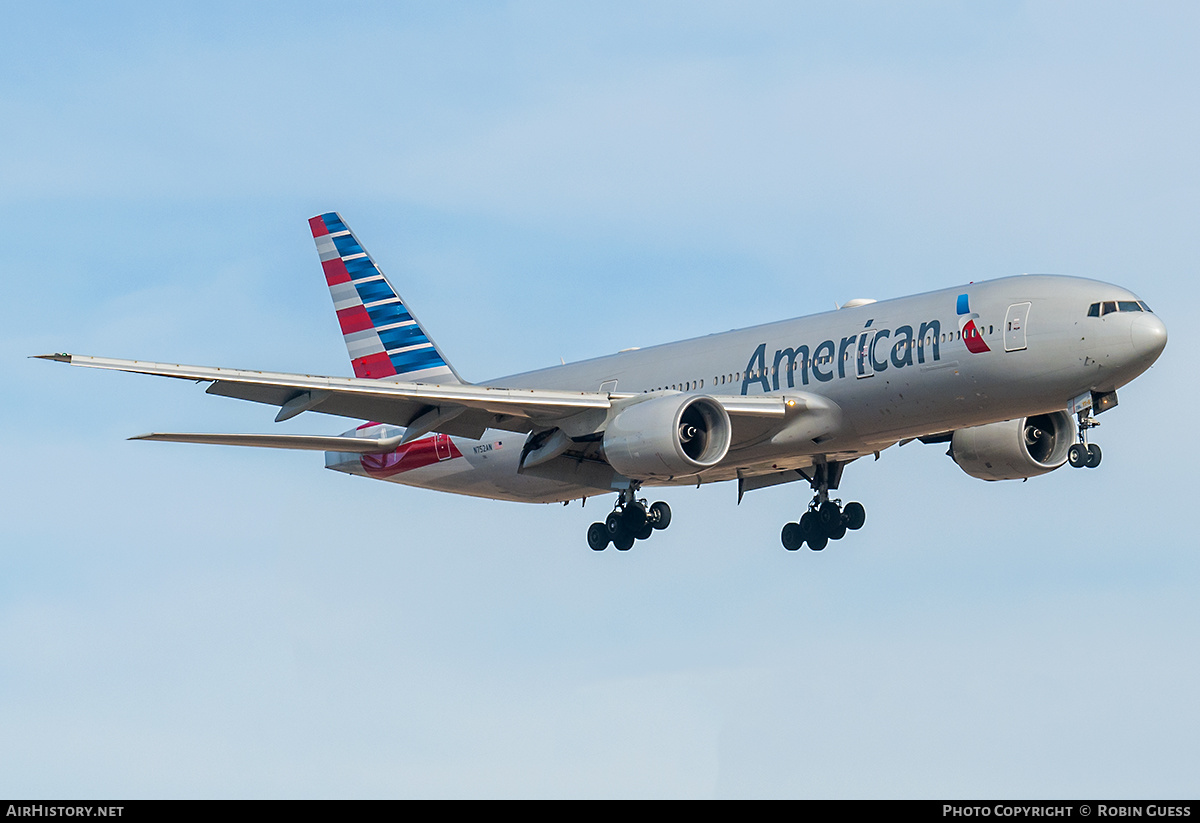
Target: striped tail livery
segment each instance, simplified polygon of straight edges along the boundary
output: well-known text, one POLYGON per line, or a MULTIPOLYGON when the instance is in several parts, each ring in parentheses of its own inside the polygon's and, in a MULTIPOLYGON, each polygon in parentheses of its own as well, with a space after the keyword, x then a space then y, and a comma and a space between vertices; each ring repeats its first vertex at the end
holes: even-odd
POLYGON ((356 377, 442 384, 464 384, 364 248, 335 211, 312 218, 309 221, 343 336, 356 377))

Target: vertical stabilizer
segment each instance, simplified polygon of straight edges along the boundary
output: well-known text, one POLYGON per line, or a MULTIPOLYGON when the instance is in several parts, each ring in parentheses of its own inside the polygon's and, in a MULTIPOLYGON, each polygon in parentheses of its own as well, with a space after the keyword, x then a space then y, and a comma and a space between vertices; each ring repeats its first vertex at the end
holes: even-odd
POLYGON ((356 377, 445 384, 464 383, 356 238, 337 213, 332 212, 311 218, 309 222, 353 368, 356 377))

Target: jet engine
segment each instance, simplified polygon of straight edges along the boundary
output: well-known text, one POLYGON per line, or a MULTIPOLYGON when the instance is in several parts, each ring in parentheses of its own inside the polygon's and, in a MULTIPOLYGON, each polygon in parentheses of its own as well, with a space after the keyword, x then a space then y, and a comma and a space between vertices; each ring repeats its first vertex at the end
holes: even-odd
POLYGON ((731 426, 728 414, 719 402, 708 396, 675 394, 634 402, 619 410, 608 423, 603 436, 602 446, 605 459, 619 473, 631 478, 663 478, 695 474, 720 462, 728 451, 731 440, 731 426))
POLYGON ((1058 468, 1066 462, 1069 449, 1075 438, 1075 425, 1070 415, 1064 411, 1050 413, 963 429, 953 432, 949 454, 968 475, 988 481, 1027 478, 1043 474, 1058 468))

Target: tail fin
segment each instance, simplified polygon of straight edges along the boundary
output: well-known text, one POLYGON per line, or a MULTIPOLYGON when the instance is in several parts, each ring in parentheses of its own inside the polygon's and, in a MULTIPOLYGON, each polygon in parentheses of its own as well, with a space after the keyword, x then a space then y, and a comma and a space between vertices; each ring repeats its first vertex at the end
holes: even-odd
POLYGON ((447 384, 464 383, 338 214, 332 212, 311 218, 309 222, 354 371, 356 377, 447 384))

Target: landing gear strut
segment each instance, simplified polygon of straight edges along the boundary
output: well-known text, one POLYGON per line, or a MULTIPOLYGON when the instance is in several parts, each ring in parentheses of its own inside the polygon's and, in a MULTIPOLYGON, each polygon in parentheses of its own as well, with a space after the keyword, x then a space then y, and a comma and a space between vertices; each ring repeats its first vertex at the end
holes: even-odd
POLYGON ((796 551, 806 543, 812 551, 822 551, 831 540, 838 540, 845 536, 847 531, 860 529, 864 525, 866 517, 865 509, 859 502, 851 502, 842 507, 840 500, 831 500, 828 495, 829 490, 837 488, 843 466, 840 462, 816 464, 809 482, 814 490, 814 498, 798 522, 791 522, 784 525, 781 534, 781 541, 787 551, 796 551))
POLYGON ((671 520, 671 511, 667 503, 661 501, 648 505, 646 500, 635 498, 640 486, 632 484, 627 488, 621 490, 613 510, 603 523, 594 523, 588 528, 587 537, 589 547, 596 551, 604 551, 611 542, 618 551, 628 551, 636 541, 648 539, 655 531, 667 528, 671 520))
POLYGON ((1088 443, 1087 431, 1100 425, 1092 415, 1092 409, 1088 407, 1077 412, 1079 440, 1068 449, 1068 463, 1074 468, 1095 468, 1099 466, 1102 458, 1102 452, 1098 445, 1088 443))

